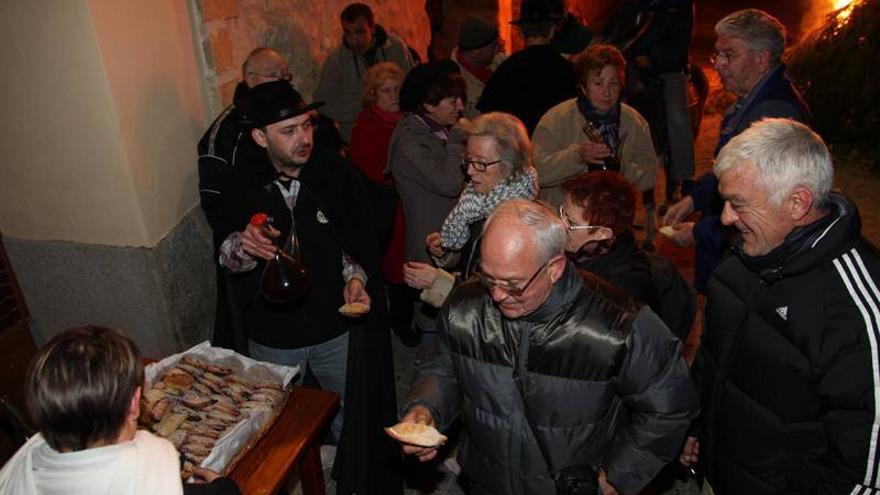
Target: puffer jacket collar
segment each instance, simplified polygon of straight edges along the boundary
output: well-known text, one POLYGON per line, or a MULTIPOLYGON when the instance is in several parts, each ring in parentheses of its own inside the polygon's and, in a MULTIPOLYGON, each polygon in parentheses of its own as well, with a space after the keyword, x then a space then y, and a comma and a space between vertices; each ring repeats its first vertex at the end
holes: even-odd
POLYGON ((571 304, 576 298, 583 284, 582 280, 573 264, 569 261, 561 278, 554 284, 548 297, 542 305, 532 313, 523 317, 524 320, 534 323, 540 323, 548 321, 560 313, 563 307, 571 304))

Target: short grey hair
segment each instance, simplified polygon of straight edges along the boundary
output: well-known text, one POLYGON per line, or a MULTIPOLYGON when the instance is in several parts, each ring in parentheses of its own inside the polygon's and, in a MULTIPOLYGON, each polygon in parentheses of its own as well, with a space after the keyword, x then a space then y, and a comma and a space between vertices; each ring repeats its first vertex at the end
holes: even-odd
POLYGON ((744 40, 751 51, 756 51, 768 50, 772 61, 779 62, 784 51, 786 42, 786 28, 779 20, 766 12, 758 9, 744 9, 732 13, 721 19, 715 26, 715 34, 730 36, 744 40))
POLYGON ((465 138, 484 136, 492 139, 501 161, 503 176, 507 177, 513 174, 518 174, 532 166, 532 144, 529 138, 528 133, 523 123, 513 115, 501 112, 490 112, 478 116, 471 120, 464 123, 463 132, 465 138))
POLYGON ((522 225, 528 227, 533 233, 533 238, 538 248, 539 254, 544 263, 559 255, 564 255, 564 250, 567 237, 566 230, 561 220, 554 210, 547 204, 543 202, 518 199, 509 200, 502 203, 490 214, 484 226, 484 232, 495 219, 501 217, 513 217, 522 225))
POLYGON ((764 118, 730 140, 719 152, 714 169, 717 177, 730 170, 746 164, 754 166, 760 174, 763 185, 770 194, 771 201, 777 206, 788 196, 795 187, 806 187, 813 193, 816 205, 821 206, 825 204, 833 182, 834 169, 830 152, 820 136, 805 125, 790 119, 778 118, 764 118))

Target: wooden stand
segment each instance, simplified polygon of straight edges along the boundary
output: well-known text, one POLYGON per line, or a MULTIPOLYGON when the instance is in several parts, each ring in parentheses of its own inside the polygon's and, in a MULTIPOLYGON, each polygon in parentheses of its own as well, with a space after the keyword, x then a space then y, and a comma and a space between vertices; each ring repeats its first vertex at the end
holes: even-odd
POLYGON ((325 494, 323 474, 320 456, 320 441, 332 415, 339 408, 339 395, 331 392, 295 385, 279 416, 266 433, 238 463, 229 475, 237 483, 243 495, 274 495, 284 484, 290 474, 295 471, 299 472, 304 495, 321 495, 325 494))

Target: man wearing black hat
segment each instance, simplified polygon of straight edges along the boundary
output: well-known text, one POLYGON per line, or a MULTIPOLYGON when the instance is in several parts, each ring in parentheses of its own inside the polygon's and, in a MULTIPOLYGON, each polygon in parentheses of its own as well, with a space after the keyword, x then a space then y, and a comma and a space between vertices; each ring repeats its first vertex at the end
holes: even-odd
POLYGON ((510 23, 518 26, 525 40, 526 47, 514 54, 499 66, 487 83, 477 107, 480 112, 501 111, 514 114, 527 126, 530 136, 544 112, 557 104, 577 96, 577 83, 572 65, 550 44, 557 28, 556 21, 563 19, 562 3, 552 0, 524 0, 521 7, 520 18, 510 23))
POLYGON ((460 72, 467 85, 467 100, 465 106, 464 113, 467 118, 473 118, 479 114, 476 105, 480 98, 486 83, 496 69, 506 58, 501 50, 498 38, 499 34, 496 26, 476 16, 469 16, 463 22, 460 30, 458 46, 452 53, 451 58, 460 68, 460 72))
MULTIPOLYGON (((242 80, 236 85, 232 104, 225 108, 205 132, 198 144, 198 167, 200 204, 213 231, 215 250, 223 240, 217 227, 221 197, 221 185, 225 177, 239 165, 268 160, 267 153, 250 138, 250 130, 241 120, 241 105, 246 93, 252 88, 263 83, 280 80, 290 81, 292 77, 286 60, 280 52, 271 47, 258 47, 250 52, 242 65, 242 80)), ((218 272, 217 283, 217 310, 215 314, 215 327, 212 341, 214 345, 231 348, 239 352, 247 352, 247 342, 244 336, 235 333, 230 326, 229 305, 225 278, 223 272, 218 272)), ((341 137, 330 119, 325 117, 320 125, 317 140, 323 146, 337 150, 341 147, 341 137)))
POLYGON ((344 407, 330 427, 339 444, 334 472, 341 493, 399 493, 402 487, 389 468, 398 455, 390 441, 383 436, 381 426, 394 423, 396 406, 393 371, 383 288, 378 272, 379 248, 371 202, 367 198, 366 186, 351 164, 334 152, 313 146, 313 124, 320 102, 306 104, 297 91, 284 80, 257 85, 241 101, 242 118, 254 142, 265 150, 269 160, 246 164, 230 174, 222 187, 220 264, 234 274, 230 288, 238 299, 233 312, 248 338, 252 358, 308 368, 322 387, 341 394, 344 407), (308 287, 304 295, 290 302, 269 302, 260 285, 268 262, 279 248, 295 246, 308 274, 308 287), (348 303, 362 303, 370 312, 357 318, 344 317, 336 309, 348 303), (271 225, 259 225, 251 219, 258 214, 269 216, 271 225))
MULTIPOLYGON (((270 81, 291 79, 287 62, 281 53, 271 47, 258 47, 250 52, 242 65, 242 80, 236 85, 232 104, 226 107, 205 132, 197 144, 200 205, 214 234, 214 249, 218 248, 223 239, 216 228, 220 204, 220 187, 225 176, 239 164, 267 160, 265 152, 253 142, 249 135, 249 130, 242 124, 239 106, 244 95, 252 87, 270 81)), ((213 345, 231 348, 239 352, 247 352, 247 342, 244 336, 236 333, 231 326, 227 285, 225 274, 218 268, 217 277, 216 304, 213 345)))
MULTIPOLYGON (((280 52, 271 47, 258 47, 250 52, 242 65, 242 80, 236 85, 232 104, 225 108, 206 131, 198 143, 199 190, 202 208, 212 226, 217 213, 217 207, 219 203, 220 185, 225 175, 241 163, 249 163, 255 160, 267 160, 266 155, 260 147, 256 146, 249 135, 249 130, 241 121, 240 106, 246 92, 251 88, 263 83, 280 80, 290 81, 292 77, 286 60, 280 52)), ((324 146, 333 147, 334 138, 325 141, 324 146)))

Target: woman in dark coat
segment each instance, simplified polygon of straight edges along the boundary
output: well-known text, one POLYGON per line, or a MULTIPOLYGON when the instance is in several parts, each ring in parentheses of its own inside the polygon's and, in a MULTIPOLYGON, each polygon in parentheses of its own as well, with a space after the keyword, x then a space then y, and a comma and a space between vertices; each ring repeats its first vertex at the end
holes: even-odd
POLYGON ((632 185, 618 172, 586 172, 562 184, 564 198, 559 213, 568 232, 566 251, 578 268, 595 273, 632 298, 650 306, 676 336, 685 341, 691 329, 696 309, 693 290, 670 261, 661 256, 642 251, 636 242, 631 227, 635 210, 636 194, 632 185))
POLYGON ((631 184, 618 172, 586 172, 563 183, 564 199, 560 209, 560 215, 568 231, 566 250, 571 258, 579 268, 595 273, 635 299, 655 307, 656 299, 647 256, 636 244, 631 228, 635 212, 636 194, 631 184))
MULTIPOLYGON (((404 260, 410 261, 430 262, 424 242, 427 235, 438 230, 462 189, 464 180, 459 164, 464 147, 459 122, 463 108, 466 91, 465 83, 459 74, 457 65, 450 61, 421 64, 408 73, 400 92, 400 105, 405 114, 393 132, 390 145, 387 172, 393 176, 395 188, 400 197, 405 219, 404 260)), ((433 309, 416 303, 412 325, 419 330, 428 331, 433 328, 433 309)))

